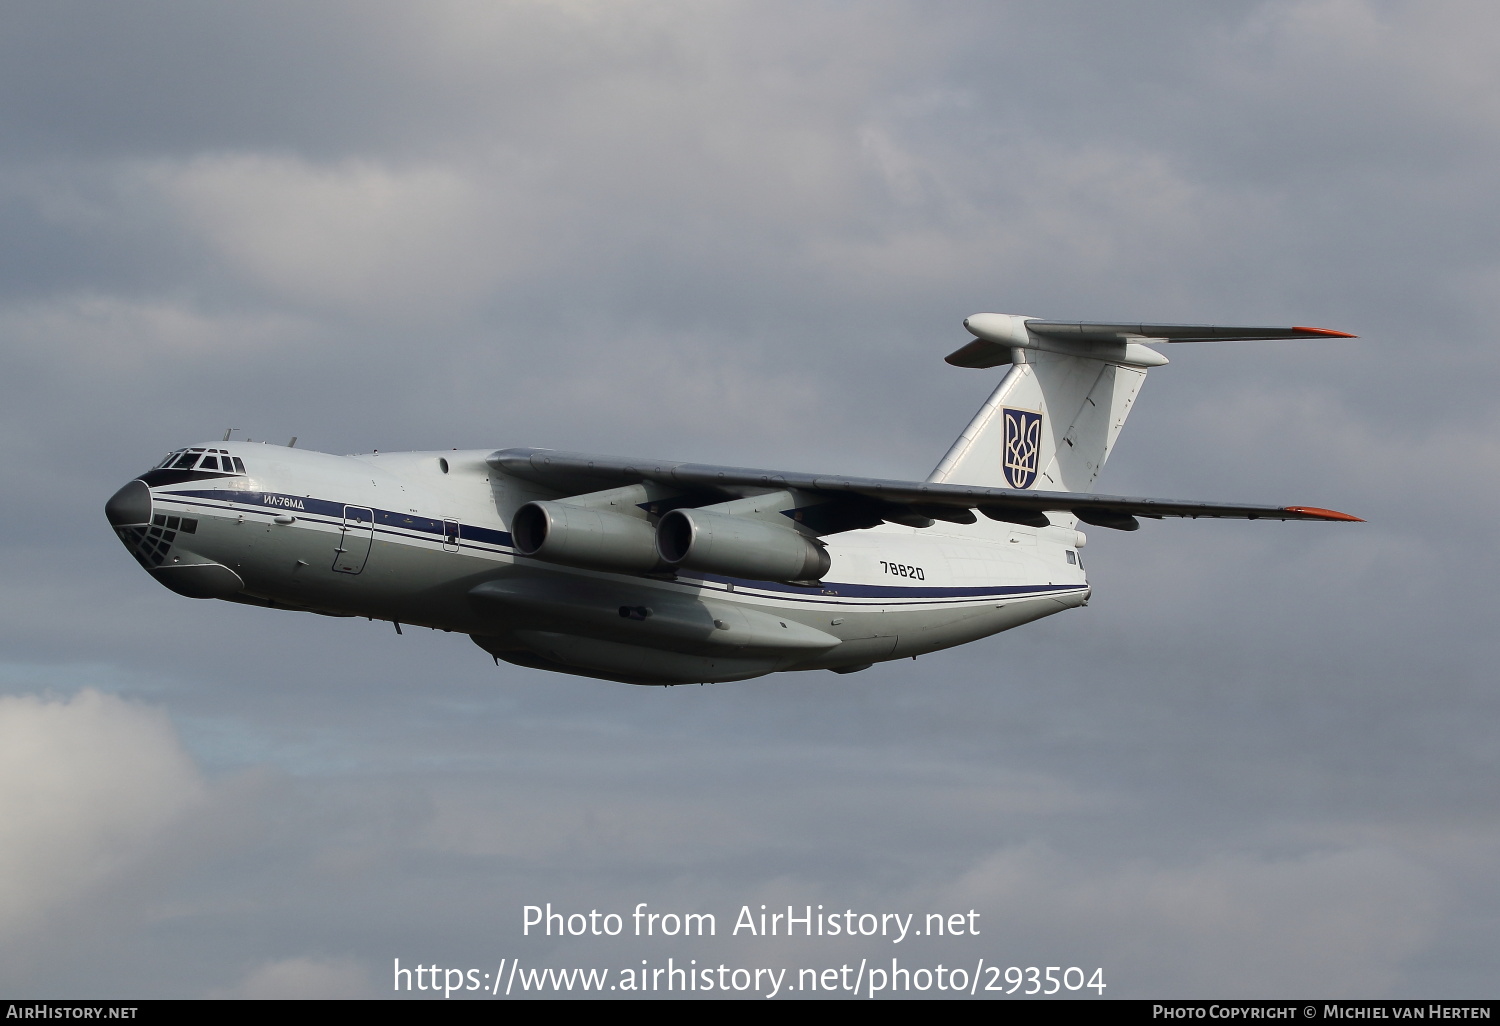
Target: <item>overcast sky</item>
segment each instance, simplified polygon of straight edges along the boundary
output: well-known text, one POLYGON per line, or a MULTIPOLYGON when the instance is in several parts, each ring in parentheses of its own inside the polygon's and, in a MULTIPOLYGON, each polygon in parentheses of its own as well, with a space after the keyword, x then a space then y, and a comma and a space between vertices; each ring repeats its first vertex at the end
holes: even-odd
POLYGON ((0 990, 12 996, 388 995, 393 961, 459 967, 678 964, 821 968, 857 961, 1102 967, 1109 997, 1493 996, 1500 971, 1500 798, 1495 609, 1500 280, 1500 8, 1480 2, 760 3, 10 3, 0 6, 0 446, 6 531, 0 561, 0 990), (987 310, 1058 318, 1322 325, 1360 340, 1177 347, 1149 383, 1099 488, 1114 493, 1327 506, 1368 518, 1367 525, 1148 522, 1136 535, 1090 530, 1091 605, 993 639, 852 675, 790 674, 707 688, 640 688, 500 666, 460 636, 178 598, 146 577, 107 528, 103 500, 170 448, 241 433, 333 452, 531 445, 818 471, 923 478, 994 385, 996 373, 946 367, 968 314, 987 310), (979 937, 852 942, 724 937, 742 904, 876 912, 981 912, 979 937), (711 942, 522 938, 522 906, 549 902, 563 910, 714 912, 722 935, 711 942))

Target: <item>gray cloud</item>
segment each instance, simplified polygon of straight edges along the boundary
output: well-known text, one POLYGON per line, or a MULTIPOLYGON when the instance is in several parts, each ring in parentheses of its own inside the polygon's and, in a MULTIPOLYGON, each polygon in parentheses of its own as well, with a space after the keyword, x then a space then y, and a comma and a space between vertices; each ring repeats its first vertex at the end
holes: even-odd
MULTIPOLYGON (((11 989, 66 994, 347 994, 383 988, 391 957, 485 965, 508 953, 562 964, 687 951, 518 938, 521 903, 676 904, 732 913, 742 902, 985 906, 996 946, 945 941, 944 958, 1026 952, 1107 965, 1112 996, 1300 993, 1483 995, 1490 991, 1500 898, 1487 872, 1494 850, 1493 542, 1481 525, 1495 503, 1494 35, 1487 6, 1314 0, 1220 5, 592 4, 55 5, 6 11, 0 39, 0 227, 0 428, 9 537, 0 550, 1 720, 29 739, 78 739, 15 761, 3 791, 21 809, 55 781, 74 781, 37 836, 73 852, 118 851, 121 868, 21 847, 15 920, 35 954, 8 970, 11 989), (1090 531, 1091 608, 966 648, 839 679, 825 673, 659 693, 496 667, 460 638, 182 600, 146 581, 102 524, 102 499, 169 447, 241 431, 336 452, 529 444, 794 468, 925 475, 992 384, 939 363, 981 308, 1043 315, 1317 324, 1361 333, 1360 342, 1176 347, 1151 382, 1101 486, 1117 492, 1324 504, 1369 517, 1369 525, 1151 524, 1129 538, 1090 531), (168 872, 154 858, 137 822, 175 837, 168 872)), ((826 958, 832 950, 719 939, 704 958, 826 958)))
POLYGON ((17 946, 50 915, 99 900, 107 888, 162 854, 161 839, 206 801, 206 783, 181 747, 165 715, 87 688, 65 702, 18 695, 0 698, 0 917, 0 945, 17 946))

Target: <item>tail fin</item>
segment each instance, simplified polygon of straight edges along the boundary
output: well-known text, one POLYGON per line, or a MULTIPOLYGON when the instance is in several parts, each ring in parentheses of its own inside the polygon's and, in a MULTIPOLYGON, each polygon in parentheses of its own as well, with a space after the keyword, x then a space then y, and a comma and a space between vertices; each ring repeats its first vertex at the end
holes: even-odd
MULTIPOLYGON (((1028 345, 996 344, 983 337, 948 358, 961 366, 994 366, 1001 362, 1013 364, 1001 382, 931 475, 928 481, 1051 491, 1089 491, 1103 466, 1147 373, 1139 353, 1127 365, 1124 352, 1078 355, 1048 351, 1028 345)), ((1146 349, 1145 357, 1164 364, 1165 359, 1146 349)), ((1004 318, 1014 322, 1023 334, 1025 318, 1004 318)), ((1004 315, 975 315, 966 325, 985 317, 994 318, 1004 315)))
POLYGON ((1012 364, 991 396, 929 477, 929 481, 1021 489, 1089 491, 1105 463, 1150 367, 1164 365, 1169 361, 1145 343, 1354 336, 1326 329, 1055 322, 1002 314, 975 314, 963 322, 976 339, 946 358, 951 365, 980 368, 1012 364))

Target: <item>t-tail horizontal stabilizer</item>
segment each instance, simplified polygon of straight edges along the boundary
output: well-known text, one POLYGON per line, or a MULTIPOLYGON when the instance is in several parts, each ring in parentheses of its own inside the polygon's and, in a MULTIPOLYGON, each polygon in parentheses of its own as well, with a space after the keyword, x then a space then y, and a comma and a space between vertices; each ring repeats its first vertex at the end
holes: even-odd
POLYGON ((1016 315, 981 313, 965 318, 964 325, 977 338, 945 358, 951 365, 969 368, 987 368, 1014 362, 1012 350, 1026 349, 1147 367, 1165 364, 1167 359, 1149 348, 1148 344, 1324 338, 1356 338, 1352 334, 1315 327, 1273 327, 1171 324, 1078 322, 1051 321, 1016 315))
MULTIPOLYGON (((1129 414, 1149 369, 1168 363, 1155 344, 1303 338, 1354 338, 1346 333, 1319 328, 1050 321, 1018 315, 978 313, 963 321, 975 340, 947 356, 947 363, 964 368, 1008 367, 1003 379, 929 477, 932 483, 958 483, 1065 492, 1091 492, 1129 414)), ((1093 511, 1079 505, 1071 514, 1086 523, 1134 531, 1140 511, 1093 511)))

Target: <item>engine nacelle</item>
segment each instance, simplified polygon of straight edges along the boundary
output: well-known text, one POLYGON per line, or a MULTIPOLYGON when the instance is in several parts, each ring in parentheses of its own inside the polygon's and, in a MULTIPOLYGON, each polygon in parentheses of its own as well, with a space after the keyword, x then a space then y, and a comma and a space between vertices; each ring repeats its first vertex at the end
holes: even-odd
POLYGON ((659 564, 654 530, 648 520, 628 515, 555 501, 540 500, 527 503, 519 508, 512 519, 512 536, 516 550, 524 556, 567 565, 604 570, 634 572, 650 571, 659 564))
POLYGON ((779 581, 817 580, 829 570, 831 560, 825 549, 789 526, 785 527, 750 517, 699 509, 678 509, 665 514, 658 524, 655 538, 657 551, 664 562, 673 566, 758 580, 779 581))

